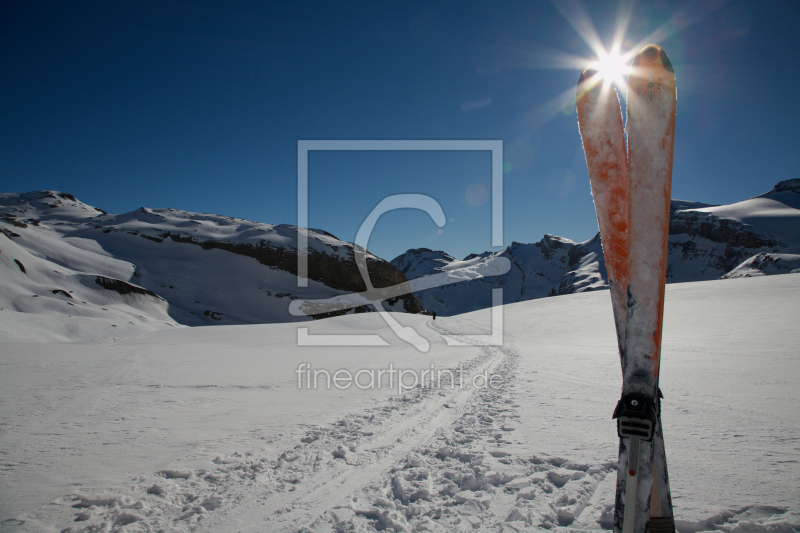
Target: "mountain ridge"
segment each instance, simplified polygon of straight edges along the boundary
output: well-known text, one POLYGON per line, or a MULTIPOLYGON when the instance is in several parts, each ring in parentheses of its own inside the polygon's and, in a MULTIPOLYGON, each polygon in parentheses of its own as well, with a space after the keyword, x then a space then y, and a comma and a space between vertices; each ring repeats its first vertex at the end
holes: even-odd
MULTIPOLYGON (((0 267, 0 309, 38 315, 45 324, 48 313, 65 312, 74 313, 76 305, 89 321, 78 327, 77 339, 103 338, 93 333, 92 320, 103 326, 135 330, 139 324, 146 328, 297 321, 372 310, 366 306, 309 317, 293 316, 287 310, 293 299, 318 299, 367 290, 355 261, 354 245, 323 231, 308 229, 308 282, 306 288, 298 285, 298 227, 260 223, 230 217, 165 208, 142 208, 118 215, 84 204, 69 193, 50 191, 0 195, 0 258, 8 259, 0 267), (69 308, 50 302, 48 306, 29 307, 30 298, 69 298, 69 308), (106 304, 112 292, 127 303, 145 307, 137 314, 120 303, 115 311, 106 304), (82 283, 85 277, 107 281, 82 283)), ((405 283, 406 278, 390 263, 367 253, 366 261, 372 285, 378 288, 405 283)), ((386 301, 388 310, 418 313, 425 311, 414 294, 406 294, 386 301)), ((0 325, 13 339, 15 318, 0 325)), ((73 339, 65 333, 60 338, 73 339)))
MULTIPOLYGON (((669 232, 667 283, 673 283, 788 273, 800 270, 800 178, 780 182, 768 192, 733 204, 721 205, 672 199, 669 232)), ((443 315, 458 314, 491 306, 491 288, 504 288, 504 303, 608 288, 608 284, 599 231, 593 238, 579 243, 568 239, 547 234, 538 243, 526 244, 514 242, 502 251, 468 255, 466 259, 480 258, 488 262, 497 257, 507 257, 512 263, 511 271, 501 276, 465 282, 458 285, 429 289, 416 293, 427 310, 443 315)), ((423 261, 418 248, 402 254, 390 261, 410 278, 457 270, 458 260, 447 261, 448 254, 438 251, 437 261, 423 261)))
MULTIPOLYGON (((309 229, 308 287, 297 287, 298 227, 260 223, 226 216, 164 208, 142 208, 116 215, 82 202, 70 193, 52 191, 0 194, 0 318, 0 337, 21 340, 14 328, 22 319, 40 324, 41 340, 94 340, 144 333, 168 327, 285 322, 374 310, 369 306, 306 317, 291 315, 288 310, 292 300, 320 300, 367 290, 355 263, 354 246, 323 230, 309 229), (61 328, 50 329, 47 316, 63 313, 76 320, 61 328)), ((538 243, 513 242, 501 251, 470 254, 460 261, 445 252, 416 247, 388 262, 367 253, 367 265, 373 287, 384 288, 441 272, 459 281, 386 300, 386 310, 416 313, 435 311, 441 315, 459 314, 492 306, 492 289, 502 288, 505 303, 607 288, 607 278, 599 233, 583 243, 546 233, 538 243), (510 270, 499 276, 475 275, 485 266, 500 258, 510 263, 510 270)), ((727 206, 673 199, 671 206, 667 283, 800 272, 800 179, 780 181, 771 191, 727 206)))

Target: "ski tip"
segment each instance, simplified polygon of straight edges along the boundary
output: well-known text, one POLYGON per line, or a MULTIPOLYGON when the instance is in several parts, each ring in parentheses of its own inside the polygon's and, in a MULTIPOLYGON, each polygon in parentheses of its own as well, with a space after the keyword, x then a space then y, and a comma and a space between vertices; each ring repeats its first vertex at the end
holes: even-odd
POLYGON ((635 57, 632 63, 632 70, 639 66, 642 61, 650 63, 661 63, 665 70, 674 73, 673 67, 665 51, 659 45, 651 43, 642 48, 638 54, 635 57))
POLYGON ((578 83, 579 84, 583 83, 587 78, 590 78, 597 74, 597 70, 591 67, 587 68, 581 73, 579 78, 578 83))
POLYGON ((598 81, 595 76, 599 72, 595 69, 590 67, 583 71, 580 75, 576 89, 576 94, 578 98, 590 91, 596 86, 598 81))
POLYGON ((674 74, 674 70, 670 60, 669 59, 666 53, 663 49, 661 49, 660 54, 661 62, 665 69, 674 74))

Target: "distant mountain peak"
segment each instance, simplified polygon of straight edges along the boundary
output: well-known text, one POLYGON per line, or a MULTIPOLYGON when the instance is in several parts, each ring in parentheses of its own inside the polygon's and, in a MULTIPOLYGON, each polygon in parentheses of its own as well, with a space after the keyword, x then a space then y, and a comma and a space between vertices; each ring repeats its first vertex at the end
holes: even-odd
POLYGON ((409 250, 405 253, 393 259, 390 263, 401 271, 408 279, 412 279, 426 275, 448 265, 457 260, 452 256, 443 251, 435 251, 428 248, 415 248, 409 250))
POLYGON ((431 249, 423 247, 418 248, 410 249, 405 254, 420 255, 428 255, 445 257, 455 259, 450 255, 443 251, 439 250, 435 251, 431 249))

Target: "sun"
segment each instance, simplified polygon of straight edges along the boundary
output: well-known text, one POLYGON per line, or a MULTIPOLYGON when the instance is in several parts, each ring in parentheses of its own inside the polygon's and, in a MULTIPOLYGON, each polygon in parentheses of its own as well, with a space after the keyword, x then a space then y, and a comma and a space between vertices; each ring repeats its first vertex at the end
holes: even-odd
POLYGON ((591 63, 590 67, 598 72, 597 75, 607 83, 613 83, 619 86, 625 86, 627 75, 629 71, 629 58, 627 54, 621 55, 613 51, 610 54, 603 51, 599 54, 599 59, 591 63))
MULTIPOLYGON (((603 87, 602 95, 611 95, 613 87, 618 96, 627 92, 627 82, 632 61, 639 51, 649 43, 663 41, 675 35, 688 25, 699 19, 693 15, 692 2, 638 42, 626 37, 627 31, 634 17, 635 0, 617 0, 617 10, 615 27, 605 41, 601 38, 584 4, 586 0, 551 0, 553 5, 573 28, 588 47, 592 57, 587 57, 570 51, 546 49, 531 51, 526 55, 529 62, 525 65, 531 68, 573 69, 581 72, 579 83, 586 81, 583 89, 590 89, 601 83, 603 87)), ((572 86, 529 113, 530 121, 542 125, 560 112, 567 116, 575 110, 576 87, 572 86)))

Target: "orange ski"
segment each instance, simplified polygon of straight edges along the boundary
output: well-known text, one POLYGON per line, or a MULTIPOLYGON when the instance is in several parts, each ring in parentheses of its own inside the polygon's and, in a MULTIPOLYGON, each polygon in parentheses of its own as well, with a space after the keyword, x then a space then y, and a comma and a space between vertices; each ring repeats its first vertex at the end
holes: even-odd
POLYGON ((596 209, 608 279, 612 296, 613 308, 620 354, 624 353, 625 325, 625 304, 629 275, 628 190, 629 174, 620 103, 615 87, 600 78, 596 71, 588 69, 581 74, 577 89, 577 102, 579 125, 596 209))

